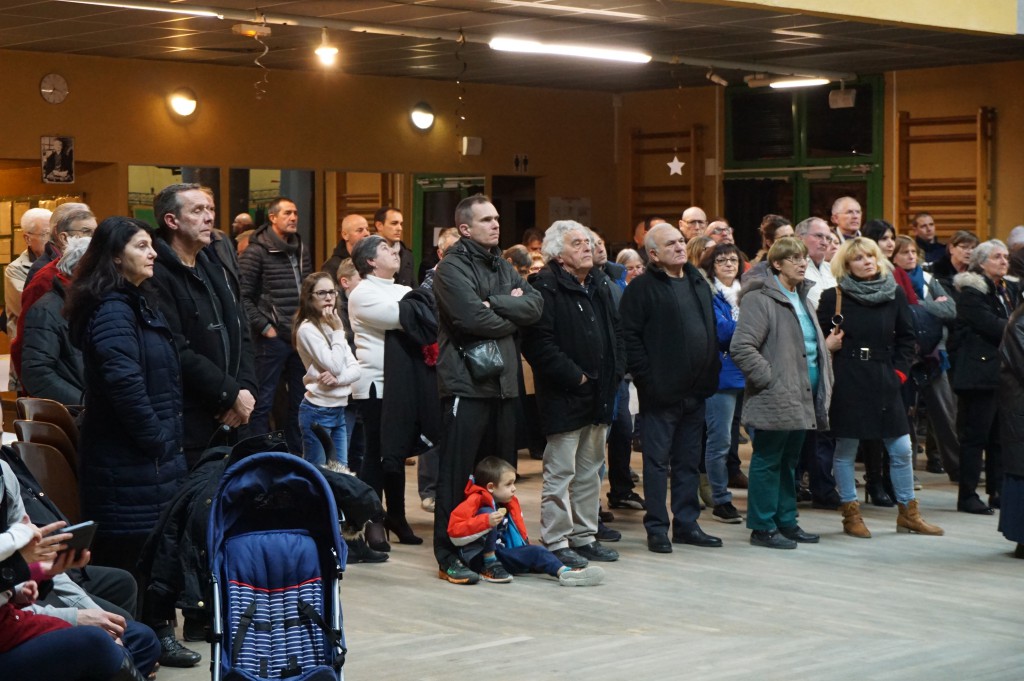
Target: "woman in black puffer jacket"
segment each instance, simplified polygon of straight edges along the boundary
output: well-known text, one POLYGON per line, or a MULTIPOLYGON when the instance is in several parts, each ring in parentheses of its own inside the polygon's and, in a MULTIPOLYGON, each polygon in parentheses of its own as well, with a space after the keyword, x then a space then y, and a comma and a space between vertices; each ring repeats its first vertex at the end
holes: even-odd
POLYGON ((101 223, 80 263, 65 306, 72 340, 83 352, 85 371, 85 414, 82 428, 80 484, 83 516, 99 524, 92 551, 98 563, 133 571, 144 541, 187 473, 182 446, 182 392, 179 361, 170 330, 155 307, 147 301, 144 282, 152 276, 155 254, 146 223, 125 217, 110 217, 101 223))

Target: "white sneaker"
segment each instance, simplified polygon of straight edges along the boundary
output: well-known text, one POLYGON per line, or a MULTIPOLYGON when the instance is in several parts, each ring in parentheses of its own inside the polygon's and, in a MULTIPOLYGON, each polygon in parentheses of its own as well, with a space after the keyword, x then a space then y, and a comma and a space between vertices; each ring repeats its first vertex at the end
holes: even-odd
POLYGON ((421 508, 425 511, 429 513, 434 513, 436 503, 434 498, 426 498, 421 501, 421 508))
POLYGON ((594 586, 599 584, 604 580, 605 572, 601 567, 595 566, 588 566, 574 570, 570 569, 562 572, 558 577, 561 586, 594 586))

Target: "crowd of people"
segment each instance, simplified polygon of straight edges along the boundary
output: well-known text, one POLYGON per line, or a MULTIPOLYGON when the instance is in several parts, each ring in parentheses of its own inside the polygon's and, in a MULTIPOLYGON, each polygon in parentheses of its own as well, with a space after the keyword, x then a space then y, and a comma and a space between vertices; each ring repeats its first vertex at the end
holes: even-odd
MULTIPOLYGON (((1009 244, 959 231, 943 246, 930 214, 915 215, 904 236, 885 220, 866 221, 854 197, 836 199, 829 220, 766 215, 760 226, 761 248, 751 260, 738 248, 730 224, 694 206, 683 211, 677 225, 653 216, 636 225, 633 244, 610 257, 604 236, 577 221, 559 220, 503 251, 498 211, 483 194, 466 198, 437 238, 436 260, 415 273, 412 252, 403 244, 403 211, 383 206, 370 222, 358 214, 343 218, 338 246, 318 272, 299 234, 296 202, 281 196, 268 205, 268 222, 253 229, 247 214, 236 217, 237 242, 215 228, 213 193, 196 183, 165 187, 154 199, 155 226, 123 216, 97 221, 84 203, 28 211, 21 220, 27 248, 4 272, 7 328, 12 340, 12 384, 24 394, 53 399, 81 412, 81 515, 100 523, 90 554, 63 551, 62 521, 21 512, 18 470, 3 462, 5 539, 0 546, 6 600, 0 606, 0 667, 32 665, 59 644, 72 655, 90 648, 94 665, 74 678, 140 678, 156 665, 193 666, 202 658, 175 637, 174 595, 82 608, 76 624, 108 623, 101 642, 58 619, 18 618, 17 611, 40 604, 66 571, 92 561, 128 583, 167 506, 210 447, 278 429, 290 452, 335 473, 358 475, 382 500, 386 512, 347 534, 354 562, 385 562, 392 542, 423 544, 406 519, 406 463, 416 459, 421 508, 434 514, 432 545, 440 578, 455 584, 508 583, 519 573, 546 573, 563 586, 591 586, 605 579, 597 563, 619 560, 600 489, 608 477, 608 509, 641 509, 650 552, 671 553, 674 545, 723 546, 697 523, 706 505, 717 522, 747 524, 752 545, 784 550, 821 541, 796 523, 798 502, 838 511, 845 534, 870 539, 859 505, 855 461, 864 461, 866 501, 897 508, 896 531, 942 536, 944 530, 924 520, 916 498, 915 453, 924 451, 927 469, 958 483, 957 511, 988 515, 1001 507, 1000 528, 1024 558, 1024 387, 1024 327, 1019 276, 1024 273, 1024 226, 1013 231, 1009 244), (521 448, 542 461, 539 538, 531 544, 515 493, 517 453, 521 448), (739 467, 741 424, 754 446, 747 476, 739 467), (730 488, 748 488, 746 509, 737 508, 730 488), (642 451, 641 476, 629 467, 633 449, 642 451), (630 414, 630 391, 637 395, 640 413, 630 414)), ((185 638, 204 637, 204 613, 186 612, 185 638)))

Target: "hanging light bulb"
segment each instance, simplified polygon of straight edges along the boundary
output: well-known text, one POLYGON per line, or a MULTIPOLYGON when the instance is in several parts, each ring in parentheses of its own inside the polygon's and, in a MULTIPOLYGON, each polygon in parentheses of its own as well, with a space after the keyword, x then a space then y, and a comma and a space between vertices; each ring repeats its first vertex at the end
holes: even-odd
POLYGON ((334 65, 339 49, 328 42, 328 36, 326 26, 322 30, 322 36, 321 43, 315 51, 322 64, 326 66, 334 65))

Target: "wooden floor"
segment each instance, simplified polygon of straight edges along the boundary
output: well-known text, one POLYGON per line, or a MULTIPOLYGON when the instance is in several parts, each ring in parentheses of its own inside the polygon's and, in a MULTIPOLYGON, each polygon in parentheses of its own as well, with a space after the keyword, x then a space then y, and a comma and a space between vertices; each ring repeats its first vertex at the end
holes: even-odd
MULTIPOLYGON (((719 523, 705 510, 701 522, 703 529, 724 539, 723 549, 676 548, 670 556, 647 552, 640 511, 618 511, 611 526, 623 533, 618 563, 606 564, 607 583, 595 588, 563 588, 547 577, 524 576, 507 585, 454 586, 438 579, 429 543, 432 517, 418 508, 414 469, 409 468, 407 491, 412 526, 428 541, 422 546, 395 546, 385 564, 349 566, 343 584, 346 637, 350 651, 345 675, 348 680, 515 680, 644 681, 657 679, 738 680, 1019 680, 1024 678, 1024 561, 1012 558, 1013 546, 996 531, 998 517, 978 517, 954 512, 956 490, 945 477, 918 472, 926 488, 918 493, 924 518, 947 529, 944 538, 895 534, 895 509, 865 508, 865 519, 875 537, 864 541, 843 535, 838 513, 801 507, 800 526, 822 535, 822 543, 784 552, 749 546, 746 527, 719 523)), ((538 537, 540 462, 524 458, 518 488, 531 536, 538 537)), ((161 681, 209 679, 208 647, 203 643, 204 662, 190 670, 160 670, 161 681)), ((733 501, 743 513, 746 492, 737 492, 733 501)), ((640 470, 640 455, 634 454, 634 470, 640 470)))

